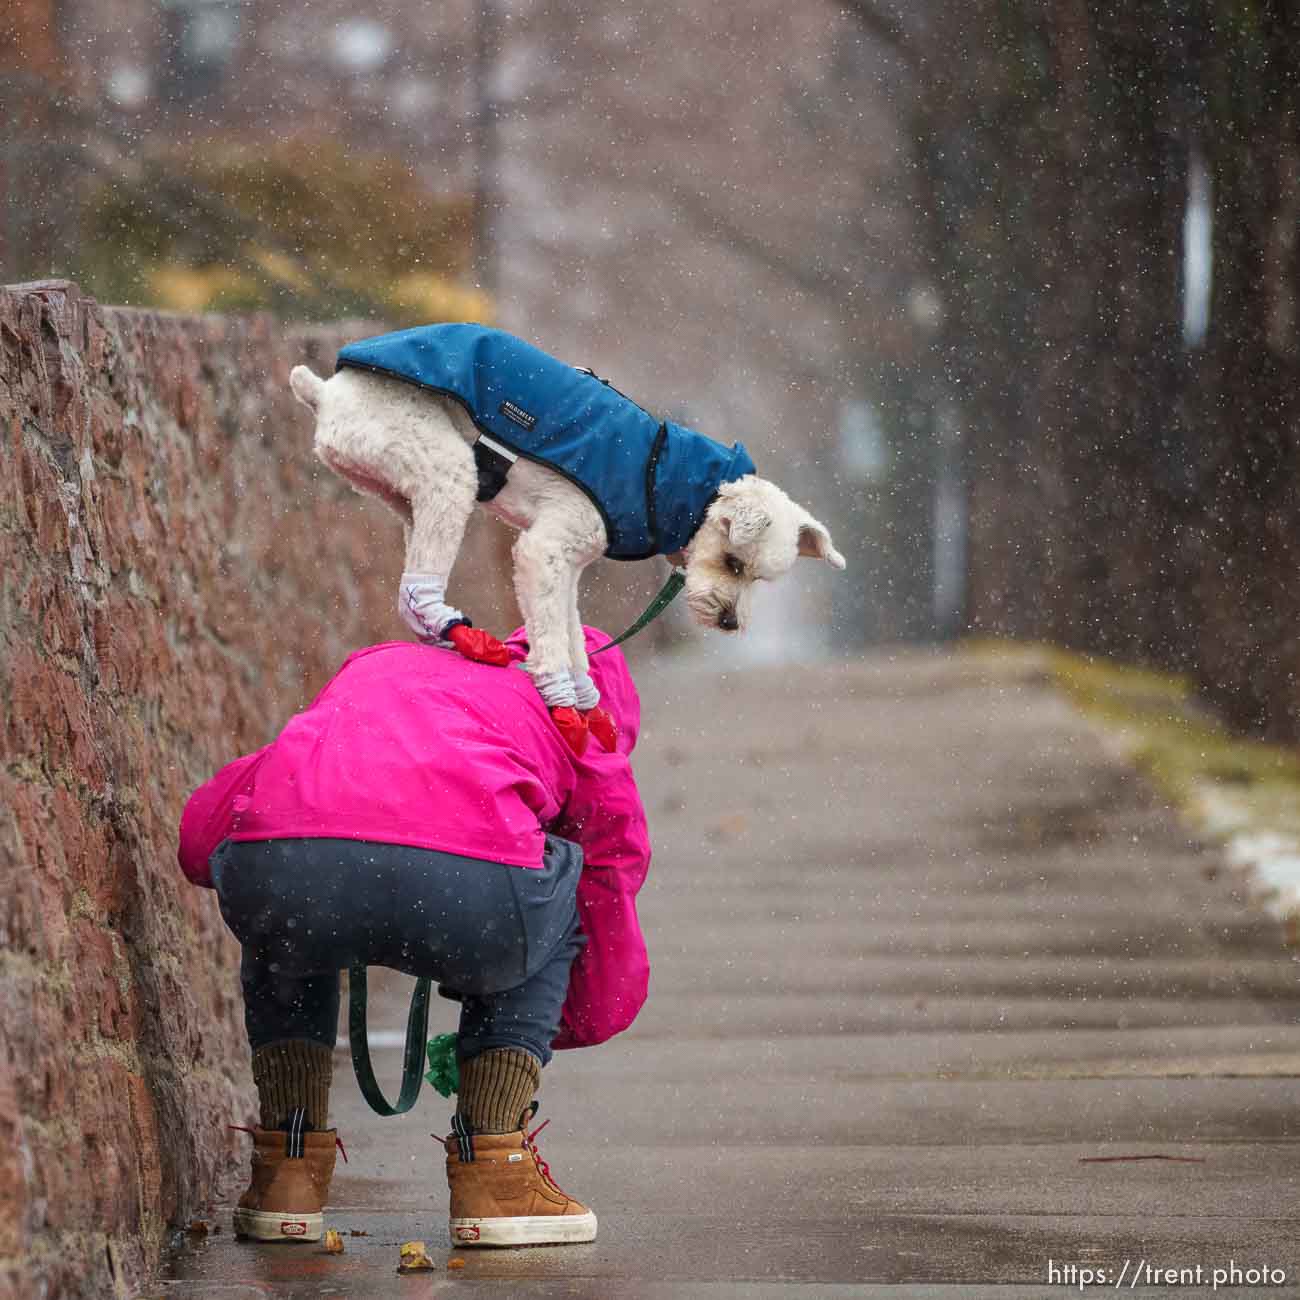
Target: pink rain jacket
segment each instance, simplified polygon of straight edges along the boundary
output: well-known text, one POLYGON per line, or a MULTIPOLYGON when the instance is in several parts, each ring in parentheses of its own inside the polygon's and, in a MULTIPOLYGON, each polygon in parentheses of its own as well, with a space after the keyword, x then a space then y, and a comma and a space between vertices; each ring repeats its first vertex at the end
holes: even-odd
MULTIPOLYGON (((451 651, 401 641, 375 645, 352 654, 307 710, 292 718, 273 743, 224 767, 192 795, 181 817, 178 859, 192 883, 212 887, 208 858, 223 839, 346 838, 410 845, 534 869, 541 865, 545 831, 580 844, 585 858, 576 898, 586 943, 573 967, 556 1048, 596 1045, 631 1024, 647 995, 648 962, 634 901, 651 860, 647 826, 629 760, 639 727, 639 700, 620 649, 593 657, 590 671, 619 727, 618 750, 608 754, 593 740, 580 760, 567 749, 529 677, 515 666, 528 652, 521 630, 508 640, 513 666, 503 669, 472 663, 451 651)), ((604 633, 587 628, 588 650, 609 642, 604 633)))

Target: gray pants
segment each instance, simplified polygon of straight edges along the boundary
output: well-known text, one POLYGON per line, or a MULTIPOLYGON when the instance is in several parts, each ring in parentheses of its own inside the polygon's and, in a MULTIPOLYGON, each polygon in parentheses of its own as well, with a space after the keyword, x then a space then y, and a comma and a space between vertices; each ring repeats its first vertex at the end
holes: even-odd
POLYGON ((252 1048, 283 1039, 304 1038, 334 1046, 339 1006, 339 971, 355 961, 437 980, 443 992, 462 1002, 457 1047, 462 1060, 496 1047, 523 1048, 547 1064, 567 991, 570 966, 585 941, 578 928, 576 890, 582 864, 581 849, 564 839, 547 836, 543 868, 534 870, 412 847, 341 839, 286 839, 221 843, 211 858, 212 873, 223 917, 243 947, 241 974, 248 1037, 252 1048))

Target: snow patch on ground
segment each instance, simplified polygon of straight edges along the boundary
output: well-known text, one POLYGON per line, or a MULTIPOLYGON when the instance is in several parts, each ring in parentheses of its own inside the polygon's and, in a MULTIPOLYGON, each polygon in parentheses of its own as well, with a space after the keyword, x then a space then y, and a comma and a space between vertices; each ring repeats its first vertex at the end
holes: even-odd
POLYGON ((1209 838, 1221 841, 1227 865, 1241 875, 1251 899, 1261 905, 1276 919, 1283 922, 1300 918, 1300 841, 1291 835, 1254 825, 1248 801, 1207 783, 1197 789, 1189 810, 1200 831, 1209 838))

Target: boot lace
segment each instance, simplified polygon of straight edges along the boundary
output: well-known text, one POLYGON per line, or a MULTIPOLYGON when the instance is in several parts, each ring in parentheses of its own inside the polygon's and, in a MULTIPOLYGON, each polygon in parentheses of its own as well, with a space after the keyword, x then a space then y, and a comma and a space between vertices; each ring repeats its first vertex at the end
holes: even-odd
MULTIPOLYGON (((555 1192, 569 1200, 574 1199, 561 1189, 551 1174, 548 1163, 541 1155, 535 1144, 534 1139, 550 1122, 549 1117, 530 1133, 526 1130, 526 1124, 523 1130, 523 1145, 533 1158, 536 1168, 543 1179, 555 1192)), ((455 1138, 444 1138, 437 1134, 429 1134, 433 1139, 449 1150, 455 1138)), ((537 1107, 535 1101, 526 1118, 531 1118, 536 1112, 537 1107)))
POLYGON ((550 1173, 549 1165, 541 1155, 534 1143, 536 1137, 550 1122, 549 1118, 530 1133, 524 1132, 524 1145, 533 1157, 537 1168, 544 1181, 554 1190, 566 1199, 573 1200, 558 1185, 550 1173))

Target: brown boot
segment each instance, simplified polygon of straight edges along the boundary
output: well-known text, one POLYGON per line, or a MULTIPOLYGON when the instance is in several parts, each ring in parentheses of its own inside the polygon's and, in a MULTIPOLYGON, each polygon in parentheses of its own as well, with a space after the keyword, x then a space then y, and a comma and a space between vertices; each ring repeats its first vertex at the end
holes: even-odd
POLYGON ((323 1234, 323 1208, 327 1200, 338 1148, 336 1130, 305 1131, 291 1123, 289 1129, 244 1129, 254 1136, 251 1182, 233 1214, 235 1234, 260 1241, 319 1241, 323 1234))
POLYGON ((505 1134, 469 1134, 458 1118, 453 1120, 454 1134, 443 1140, 450 1193, 449 1233, 453 1246, 514 1246, 587 1242, 595 1239, 597 1230, 596 1214, 558 1188, 532 1141, 538 1130, 529 1135, 523 1128, 505 1134))

